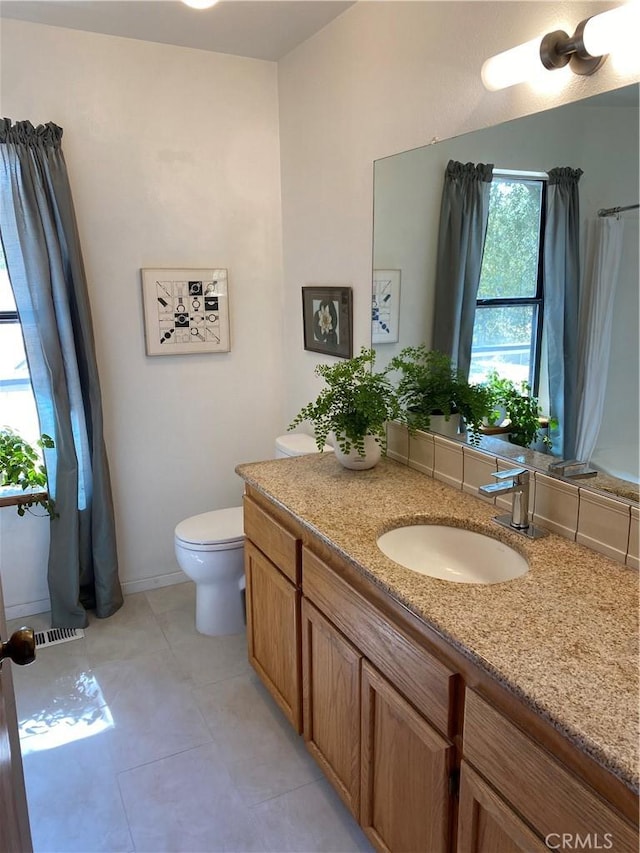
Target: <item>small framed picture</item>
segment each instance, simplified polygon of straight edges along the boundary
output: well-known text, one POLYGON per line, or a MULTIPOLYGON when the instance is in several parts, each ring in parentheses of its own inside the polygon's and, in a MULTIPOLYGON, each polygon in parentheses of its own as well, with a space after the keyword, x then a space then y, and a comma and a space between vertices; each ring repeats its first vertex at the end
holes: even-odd
POLYGON ((304 286, 302 292, 304 339, 304 349, 312 351, 345 358, 352 358, 352 291, 351 287, 304 286))
POLYGON ((376 344, 385 343, 396 343, 399 339, 400 270, 374 270, 373 275, 372 300, 372 343, 376 344))
POLYGON ((228 284, 227 270, 218 268, 206 269, 154 269, 146 268, 141 270, 145 329, 146 352, 148 356, 225 352, 230 351, 228 284))

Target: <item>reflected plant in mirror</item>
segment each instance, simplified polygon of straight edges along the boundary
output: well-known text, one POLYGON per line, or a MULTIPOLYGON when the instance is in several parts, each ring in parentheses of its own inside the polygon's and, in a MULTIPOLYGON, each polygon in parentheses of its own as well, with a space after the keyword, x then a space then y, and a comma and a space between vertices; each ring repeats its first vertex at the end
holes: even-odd
POLYGON ((525 381, 521 381, 519 385, 510 379, 502 377, 494 370, 489 373, 486 383, 492 405, 492 411, 489 417, 489 424, 493 425, 499 422, 505 429, 511 443, 527 448, 540 442, 542 451, 552 450, 552 440, 549 435, 549 428, 553 429, 556 425, 554 419, 544 418, 538 399, 532 395, 530 385, 525 381))
POLYGON ((451 426, 451 431, 446 430, 446 434, 457 435, 461 416, 468 430, 470 443, 479 445, 483 421, 488 418, 492 410, 492 396, 489 388, 481 384, 470 384, 462 371, 452 364, 452 360, 447 354, 427 349, 424 345, 404 348, 389 364, 390 369, 399 373, 397 390, 401 408, 400 420, 407 425, 412 433, 419 429, 441 431, 442 427, 436 425, 436 419, 442 419, 451 426))
MULTIPOLYGON (((488 266, 473 295, 477 322, 470 382, 484 382, 494 366, 502 377, 527 383, 543 412, 558 419, 561 431, 569 428, 563 410, 554 411, 549 402, 570 375, 575 387, 576 457, 601 473, 582 487, 613 491, 637 501, 640 476, 639 444, 639 252, 638 205, 640 129, 638 118, 638 83, 629 86, 379 160, 374 163, 373 269, 394 269, 402 272, 398 343, 374 343, 382 369, 407 347, 434 347, 436 275, 443 187, 448 163, 493 164, 492 190, 495 213, 482 240, 488 266), (561 257, 551 262, 543 250, 548 228, 549 174, 564 171, 579 175, 577 308, 571 315, 576 324, 576 355, 568 361, 564 344, 552 332, 559 309, 548 301, 548 284, 554 282, 561 257), (505 250, 504 226, 510 222, 512 248, 505 250), (632 208, 604 219, 597 214, 619 207, 632 208), (513 224, 512 207, 522 213, 520 232, 513 224), (549 380, 551 361, 557 378, 549 380), (527 363, 517 361, 526 352, 527 363), (510 367, 501 369, 506 357, 510 367)), ((549 456, 526 463, 548 473, 549 456)), ((482 438, 480 447, 495 452, 496 440, 482 438)), ((564 447, 553 436, 552 454, 560 456, 564 447)))

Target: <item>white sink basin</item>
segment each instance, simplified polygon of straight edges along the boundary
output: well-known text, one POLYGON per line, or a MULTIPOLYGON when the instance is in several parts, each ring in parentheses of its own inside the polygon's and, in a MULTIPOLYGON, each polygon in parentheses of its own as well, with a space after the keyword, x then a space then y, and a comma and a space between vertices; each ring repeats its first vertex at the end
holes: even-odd
POLYGON ((473 531, 442 525, 421 524, 396 528, 380 536, 376 544, 386 556, 408 569, 432 577, 457 583, 492 584, 507 581, 524 575, 529 569, 527 560, 520 554, 501 541, 473 531))

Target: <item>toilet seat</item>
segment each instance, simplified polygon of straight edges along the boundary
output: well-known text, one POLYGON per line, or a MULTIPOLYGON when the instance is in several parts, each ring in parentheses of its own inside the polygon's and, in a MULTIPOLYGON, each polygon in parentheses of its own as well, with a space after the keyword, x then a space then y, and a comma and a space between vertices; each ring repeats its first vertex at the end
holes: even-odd
POLYGON ((188 550, 199 551, 212 551, 233 550, 244 547, 243 510, 241 506, 206 512, 186 519, 176 525, 175 532, 176 543, 188 550))

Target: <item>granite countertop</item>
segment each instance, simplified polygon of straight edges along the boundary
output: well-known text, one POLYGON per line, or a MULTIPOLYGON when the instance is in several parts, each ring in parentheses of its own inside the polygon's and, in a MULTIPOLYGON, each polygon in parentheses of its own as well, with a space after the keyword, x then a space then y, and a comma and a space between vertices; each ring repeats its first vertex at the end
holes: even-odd
POLYGON ((631 790, 638 791, 638 573, 555 534, 533 542, 492 522, 496 507, 386 458, 369 471, 348 471, 330 454, 240 464, 235 470, 247 483, 287 511, 360 572, 430 625, 465 655, 526 702, 586 753, 621 779, 631 790), (413 573, 385 557, 375 544, 379 534, 406 522, 444 523, 490 534, 518 550, 529 560, 529 571, 521 578, 494 585, 456 584, 413 573))

